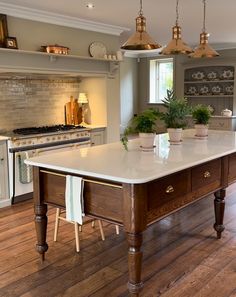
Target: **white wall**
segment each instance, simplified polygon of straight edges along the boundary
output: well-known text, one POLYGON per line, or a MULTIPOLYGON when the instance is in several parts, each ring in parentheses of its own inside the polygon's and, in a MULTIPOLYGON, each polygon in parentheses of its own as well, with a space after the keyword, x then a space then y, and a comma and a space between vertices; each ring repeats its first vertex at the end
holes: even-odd
POLYGON ((122 134, 127 125, 129 121, 137 111, 138 107, 138 99, 137 84, 138 72, 137 59, 131 58, 124 58, 124 62, 120 64, 120 98, 121 120, 120 131, 122 134))

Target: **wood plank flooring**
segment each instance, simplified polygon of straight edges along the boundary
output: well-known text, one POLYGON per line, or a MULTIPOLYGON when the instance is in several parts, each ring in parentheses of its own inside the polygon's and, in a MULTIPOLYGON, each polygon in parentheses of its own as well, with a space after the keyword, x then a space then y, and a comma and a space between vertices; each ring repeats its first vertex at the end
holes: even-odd
MULTIPOLYGON (((98 225, 93 229, 90 224, 85 225, 81 234, 81 251, 78 255, 75 251, 74 226, 62 221, 59 230, 58 242, 53 242, 53 235, 55 215, 55 209, 49 208, 48 238, 49 250, 46 256, 46 261, 42 264, 34 248, 36 239, 34 230, 32 201, 28 201, 0 210, 0 297, 14 297, 18 296, 27 297, 124 297, 129 295, 126 286, 128 277, 127 272, 127 246, 122 227, 120 235, 115 235, 115 226, 104 222, 105 241, 101 241, 98 225)), ((212 226, 214 222, 213 195, 194 204, 166 218, 149 228, 144 235, 144 243, 143 278, 145 285, 141 297, 236 297, 236 185, 229 187, 226 200, 225 225, 226 229, 221 240, 217 240, 212 226)))

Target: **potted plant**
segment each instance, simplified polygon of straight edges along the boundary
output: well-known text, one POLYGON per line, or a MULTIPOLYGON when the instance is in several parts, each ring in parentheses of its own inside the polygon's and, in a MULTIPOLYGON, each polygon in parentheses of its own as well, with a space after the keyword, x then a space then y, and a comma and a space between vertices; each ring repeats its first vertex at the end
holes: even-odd
POLYGON ((177 99, 175 96, 173 91, 167 90, 167 97, 163 100, 162 101, 165 108, 165 112, 159 112, 160 119, 163 120, 166 126, 169 136, 169 140, 171 144, 177 144, 181 143, 182 137, 182 130, 187 124, 186 117, 189 113, 190 112, 190 108, 187 104, 187 99, 185 98, 177 99))
POLYGON ((130 121, 127 127, 124 132, 122 139, 121 137, 121 142, 122 142, 126 150, 128 150, 128 136, 131 134, 139 133, 140 143, 141 148, 144 150, 153 148, 155 135, 156 135, 155 131, 156 121, 158 117, 158 111, 152 108, 150 108, 145 110, 141 113, 133 117, 130 121))
POLYGON ((208 126, 209 120, 211 116, 212 112, 211 107, 205 105, 199 104, 194 107, 192 111, 192 116, 194 120, 195 124, 195 128, 196 132, 195 135, 198 137, 207 137, 208 135, 208 126))

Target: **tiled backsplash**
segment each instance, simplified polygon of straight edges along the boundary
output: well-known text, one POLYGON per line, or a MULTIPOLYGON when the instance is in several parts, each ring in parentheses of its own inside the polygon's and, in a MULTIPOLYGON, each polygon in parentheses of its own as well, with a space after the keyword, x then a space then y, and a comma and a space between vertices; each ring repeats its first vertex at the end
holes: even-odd
POLYGON ((10 130, 23 127, 49 125, 64 123, 65 120, 64 115, 64 104, 69 101, 71 95, 78 99, 80 79, 76 78, 44 79, 28 79, 0 79, 0 130, 10 130))

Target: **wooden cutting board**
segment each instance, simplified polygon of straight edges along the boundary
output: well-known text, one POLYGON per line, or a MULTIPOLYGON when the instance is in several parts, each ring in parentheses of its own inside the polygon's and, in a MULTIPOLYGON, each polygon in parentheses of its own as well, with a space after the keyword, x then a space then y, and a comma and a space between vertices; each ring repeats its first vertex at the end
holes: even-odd
POLYGON ((77 125, 81 123, 82 121, 82 108, 79 107, 78 99, 74 99, 72 95, 70 98, 70 102, 67 102, 65 105, 65 121, 67 125, 77 125))

